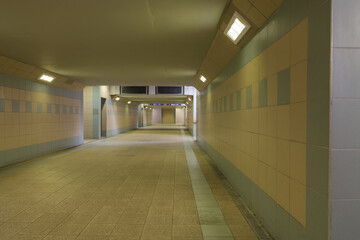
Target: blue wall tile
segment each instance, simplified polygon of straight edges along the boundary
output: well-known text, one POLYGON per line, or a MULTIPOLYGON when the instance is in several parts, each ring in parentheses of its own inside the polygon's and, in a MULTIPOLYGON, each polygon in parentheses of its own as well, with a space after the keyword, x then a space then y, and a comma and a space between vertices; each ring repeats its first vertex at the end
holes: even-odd
POLYGON ((267 93, 268 89, 267 84, 267 80, 266 78, 262 80, 259 83, 259 107, 266 107, 267 105, 267 93))
POLYGON ((237 104, 236 109, 239 110, 241 109, 241 90, 239 90, 236 92, 237 96, 237 104))
POLYGON ((25 109, 26 113, 31 113, 32 111, 32 102, 30 101, 26 101, 25 104, 25 109))
POLYGON ((250 85, 251 86, 247 86, 246 89, 246 107, 247 109, 251 109, 252 107, 252 86, 250 85))
POLYGON ((72 114, 73 114, 73 106, 70 106, 69 109, 69 113, 72 114))
POLYGON ((41 103, 37 103, 37 111, 38 113, 42 113, 43 111, 43 104, 41 103))
POLYGON ((12 100, 12 112, 19 112, 20 110, 19 101, 17 100, 12 100))
POLYGON ((48 103, 47 106, 47 113, 51 113, 52 111, 52 105, 48 103))
POLYGON ((288 68, 280 72, 278 72, 277 81, 277 92, 278 94, 277 99, 278 105, 289 104, 290 102, 290 68, 288 68))
POLYGON ((233 97, 233 93, 231 93, 229 97, 229 100, 230 104, 229 109, 230 111, 234 110, 233 107, 233 101, 234 101, 233 97))
POLYGON ((78 114, 79 114, 79 107, 77 105, 75 108, 75 113, 78 114))
POLYGON ((66 114, 67 112, 67 106, 65 105, 63 105, 63 112, 61 113, 66 114))
POLYGON ((59 104, 55 104, 55 113, 58 114, 60 113, 60 105, 59 104))
POLYGON ((5 110, 5 103, 4 99, 0 99, 0 112, 4 112, 5 110))

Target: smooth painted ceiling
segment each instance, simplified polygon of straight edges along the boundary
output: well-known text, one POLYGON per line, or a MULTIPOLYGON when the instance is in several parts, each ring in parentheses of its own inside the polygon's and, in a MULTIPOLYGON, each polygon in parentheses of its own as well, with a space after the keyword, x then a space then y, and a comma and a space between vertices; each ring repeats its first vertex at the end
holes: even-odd
POLYGON ((219 20, 229 0, 73 0, 51 1, 47 0, 2 0, 0 10, 0 54, 28 63, 82 82, 88 85, 192 85, 197 72, 207 53, 215 36, 219 20))

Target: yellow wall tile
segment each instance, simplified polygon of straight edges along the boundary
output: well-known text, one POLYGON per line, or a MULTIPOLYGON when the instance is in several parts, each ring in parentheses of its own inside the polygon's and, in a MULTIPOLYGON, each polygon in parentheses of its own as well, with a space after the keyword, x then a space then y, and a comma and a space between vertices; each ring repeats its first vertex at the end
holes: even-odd
POLYGON ((260 108, 259 111, 259 133, 262 134, 267 134, 268 117, 268 108, 264 107, 266 108, 260 108))
POLYGON ((302 102, 300 103, 295 103, 290 105, 290 139, 294 141, 297 141, 305 143, 306 141, 307 131, 306 127, 307 127, 306 121, 307 123, 307 106, 306 102, 302 102))
POLYGON ((290 138, 290 106, 288 105, 282 105, 277 107, 277 135, 279 138, 288 139, 290 138))
POLYGON ((285 210, 289 212, 290 206, 290 181, 289 177, 278 172, 277 175, 277 200, 280 206, 282 206, 285 210))
POLYGON ((305 101, 307 100, 307 61, 303 61, 291 67, 291 71, 290 90, 290 102, 293 103, 305 101))
POLYGON ((281 172, 283 174, 287 176, 290 176, 290 142, 287 140, 277 139, 277 170, 281 172))
POLYGON ((269 167, 267 167, 267 187, 267 191, 268 195, 276 201, 277 201, 276 194, 277 196, 277 173, 273 168, 269 167))
POLYGON ((279 72, 289 67, 290 65, 290 34, 288 33, 275 43, 277 55, 277 72, 279 72))
POLYGON ((277 127, 278 129, 277 122, 277 105, 275 108, 275 106, 273 107, 268 107, 268 118, 267 133, 269 136, 276 137, 277 135, 277 127))
POLYGON ((290 177, 295 180, 305 185, 306 185, 306 144, 294 142, 291 142, 290 147, 290 177))
POLYGON ((306 190, 305 186, 293 180, 290 180, 290 214, 300 223, 304 226, 306 226, 306 190))
POLYGON ((267 154, 266 161, 268 165, 275 169, 276 169, 277 153, 277 145, 276 138, 271 137, 267 137, 267 154))
POLYGON ((307 59, 308 39, 308 18, 304 20, 291 30, 291 63, 292 65, 304 60, 307 59))
POLYGON ((267 187, 267 170, 266 172, 267 167, 264 163, 260 162, 259 163, 259 184, 260 188, 264 191, 266 191, 267 187))

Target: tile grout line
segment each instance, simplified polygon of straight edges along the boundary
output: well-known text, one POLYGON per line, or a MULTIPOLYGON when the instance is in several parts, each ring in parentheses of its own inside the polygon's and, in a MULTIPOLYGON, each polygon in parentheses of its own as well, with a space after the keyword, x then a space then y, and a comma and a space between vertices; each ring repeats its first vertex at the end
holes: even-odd
POLYGON ((195 154, 192 149, 187 137, 183 130, 181 130, 186 157, 192 186, 194 192, 196 205, 199 217, 202 233, 204 239, 214 239, 213 236, 220 240, 222 239, 227 240, 234 239, 231 231, 228 225, 225 220, 220 208, 204 175, 201 169, 195 154), (206 219, 209 215, 216 219, 206 219))

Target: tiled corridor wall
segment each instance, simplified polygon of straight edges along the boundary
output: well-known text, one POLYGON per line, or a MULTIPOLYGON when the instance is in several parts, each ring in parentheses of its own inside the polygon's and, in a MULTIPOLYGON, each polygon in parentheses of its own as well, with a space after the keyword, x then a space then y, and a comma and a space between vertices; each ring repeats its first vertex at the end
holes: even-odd
POLYGON ((319 240, 328 239, 328 182, 329 160, 329 99, 330 7, 330 1, 314 1, 286 0, 263 28, 233 59, 200 95, 199 124, 199 142, 204 148, 276 239, 291 240, 296 239, 319 240))
POLYGON ((84 88, 84 126, 85 138, 100 138, 100 134, 107 137, 122 133, 137 127, 137 105, 127 104, 123 101, 119 102, 111 100, 108 86, 89 86, 84 88), (106 98, 105 105, 101 111, 101 98, 106 98))
POLYGON ((193 103, 190 103, 187 107, 187 127, 189 132, 193 135, 193 103))
POLYGON ((152 110, 148 109, 149 108, 144 108, 143 113, 143 127, 149 126, 152 125, 152 110))
POLYGON ((22 78, 12 76, 5 74, 0 74, 0 167, 27 160, 45 154, 77 145, 82 144, 83 140, 82 125, 82 91, 74 91, 50 85, 43 84, 22 78))

